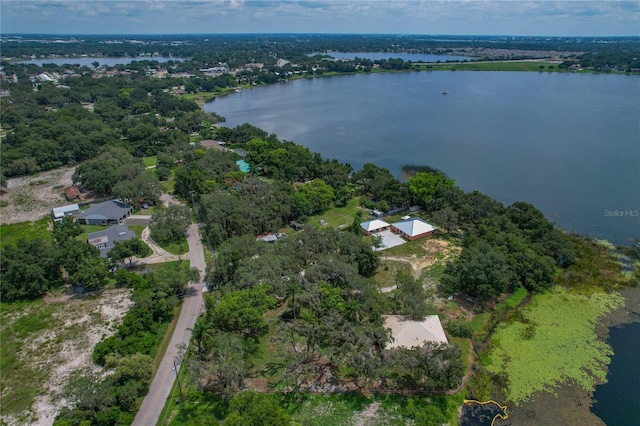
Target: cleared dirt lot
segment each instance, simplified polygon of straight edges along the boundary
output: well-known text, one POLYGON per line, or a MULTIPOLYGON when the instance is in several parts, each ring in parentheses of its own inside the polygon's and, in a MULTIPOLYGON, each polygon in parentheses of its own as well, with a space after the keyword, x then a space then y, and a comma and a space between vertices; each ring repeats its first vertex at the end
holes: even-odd
POLYGON ((8 179, 7 192, 0 196, 2 206, 0 210, 0 223, 7 224, 38 220, 49 213, 55 207, 70 204, 66 199, 63 192, 64 187, 72 184, 71 178, 76 167, 66 167, 40 173, 36 175, 8 179))
POLYGON ((8 305, 0 314, 0 330, 3 335, 3 364, 9 361, 11 367, 1 371, 2 382, 0 423, 11 425, 52 425, 56 415, 65 404, 63 393, 73 372, 101 371, 100 367, 92 363, 92 352, 96 344, 104 338, 114 334, 118 325, 132 304, 129 290, 110 290, 100 294, 76 296, 71 294, 52 298, 45 298, 44 303, 36 302, 18 305, 8 305), (15 353, 4 353, 15 349, 15 353))

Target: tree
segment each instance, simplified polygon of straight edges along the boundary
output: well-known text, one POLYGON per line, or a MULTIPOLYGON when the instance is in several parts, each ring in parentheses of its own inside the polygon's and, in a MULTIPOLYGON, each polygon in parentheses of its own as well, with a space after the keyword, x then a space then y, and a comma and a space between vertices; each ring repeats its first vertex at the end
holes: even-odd
POLYGON ((464 248, 458 260, 448 263, 443 273, 439 287, 440 291, 446 294, 454 294, 460 292, 477 298, 482 302, 486 301, 497 296, 506 290, 513 278, 513 274, 504 255, 485 242, 481 241, 476 245, 468 248, 464 248))
POLYGON ((401 312, 416 321, 423 321, 427 313, 427 309, 426 294, 420 282, 416 280, 408 273, 398 271, 395 278, 397 289, 395 292, 395 297, 401 308, 401 312))
POLYGON ((105 284, 108 273, 108 260, 97 257, 85 259, 78 267, 75 273, 70 277, 74 283, 81 284, 88 287, 101 287, 105 284))
POLYGON ((167 208, 153 217, 149 226, 151 232, 151 236, 157 243, 167 243, 171 242, 178 243, 185 238, 185 233, 188 227, 191 223, 191 210, 187 207, 176 205, 172 205, 167 208))
POLYGON ((267 295, 268 288, 264 286, 254 288, 229 292, 223 295, 213 309, 207 316, 216 328, 223 331, 238 333, 246 337, 258 337, 265 334, 268 330, 268 326, 263 316, 267 310, 275 308, 276 303, 276 299, 272 296, 267 295))
POLYGON ((0 191, 1 193, 5 193, 8 188, 8 183, 7 178, 4 172, 3 172, 1 173, 0 174, 0 191))
POLYGON ((53 227, 52 234, 54 239, 59 247, 61 247, 71 242, 75 243, 75 237, 79 235, 83 232, 80 224, 75 221, 72 217, 65 217, 60 221, 54 222, 53 227))
POLYGON ((151 250, 144 242, 137 238, 131 238, 133 239, 122 241, 116 241, 113 248, 107 253, 113 262, 120 261, 128 258, 130 267, 132 264, 132 258, 135 256, 143 257, 149 254, 151 250))
POLYGON ((410 177, 407 182, 410 194, 413 201, 421 206, 425 206, 428 201, 432 199, 441 188, 450 187, 454 185, 454 180, 447 178, 444 174, 437 172, 420 172, 410 177))
POLYGON ((47 241, 42 239, 27 240, 19 239, 15 246, 6 246, 0 254, 0 274, 2 278, 2 284, 0 288, 0 301, 7 302, 23 299, 33 299, 41 296, 51 288, 62 282, 57 260, 59 251, 47 241))
POLYGON ((236 394, 232 400, 229 407, 229 414, 223 424, 230 426, 266 426, 273 425, 286 426, 291 424, 290 418, 278 404, 272 395, 250 391, 246 391, 236 394))
POLYGON ((243 386, 247 370, 245 354, 245 346, 241 337, 233 333, 223 332, 214 329, 213 325, 199 319, 198 333, 194 333, 194 337, 205 350, 201 351, 198 358, 189 360, 188 367, 193 379, 201 388, 212 391, 226 399, 229 398, 243 386))

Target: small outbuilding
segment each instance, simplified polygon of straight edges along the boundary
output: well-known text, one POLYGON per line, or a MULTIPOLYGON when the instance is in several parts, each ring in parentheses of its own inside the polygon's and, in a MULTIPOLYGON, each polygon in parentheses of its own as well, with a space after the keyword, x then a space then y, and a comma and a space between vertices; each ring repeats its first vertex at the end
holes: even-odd
POLYGON ((63 189, 66 197, 68 201, 72 201, 79 200, 81 197, 81 193, 79 189, 75 186, 69 186, 63 189))
POLYGON ((108 258, 108 253, 114 246, 116 241, 124 241, 132 239, 136 237, 135 232, 129 230, 127 226, 119 225, 114 225, 104 230, 88 234, 88 243, 99 249, 101 258, 108 258))
POLYGON ((393 341, 386 346, 387 350, 400 347, 410 349, 416 347, 421 347, 425 342, 444 343, 448 343, 444 330, 438 316, 434 315, 427 316, 424 321, 414 321, 405 319, 403 316, 393 315, 383 316, 384 322, 384 327, 390 329, 392 333, 393 341))
POLYGON ((363 222, 360 224, 366 235, 369 235, 387 230, 390 228, 390 224, 382 220, 378 219, 374 219, 374 220, 363 222))
POLYGON ((80 224, 93 225, 99 225, 122 224, 133 212, 133 207, 119 200, 111 200, 93 205, 88 209, 77 216, 77 219, 80 224))
POLYGON ((78 204, 66 205, 68 206, 57 207, 52 209, 52 217, 55 222, 61 222, 64 217, 70 217, 78 215, 80 213, 80 209, 78 204))
POLYGON ((436 227, 419 218, 412 218, 394 223, 391 226, 394 232, 400 235, 404 238, 411 241, 424 237, 432 235, 437 229, 436 227))

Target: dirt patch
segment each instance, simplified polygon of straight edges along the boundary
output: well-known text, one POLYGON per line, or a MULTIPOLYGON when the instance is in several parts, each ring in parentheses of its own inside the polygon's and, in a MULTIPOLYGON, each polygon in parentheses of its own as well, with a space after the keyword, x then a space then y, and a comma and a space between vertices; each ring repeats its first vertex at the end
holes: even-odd
POLYGON ((384 259, 407 263, 411 266, 413 278, 417 279, 421 276, 424 269, 433 267, 436 263, 446 263, 453 257, 459 255, 461 248, 445 240, 430 238, 424 241, 421 247, 424 251, 422 253, 404 257, 386 256, 384 259))
POLYGON ((38 220, 49 213, 52 208, 69 204, 64 195, 63 188, 72 184, 72 176, 76 167, 66 167, 39 173, 38 175, 13 178, 7 180, 7 192, 0 196, 3 206, 0 211, 0 223, 7 224, 38 220))
POLYGON ((101 368, 95 365, 92 360, 93 347, 104 338, 113 335, 132 303, 129 290, 114 290, 95 296, 88 295, 81 298, 69 296, 46 301, 47 305, 54 307, 52 325, 45 330, 25 336, 19 355, 23 362, 49 374, 40 394, 29 410, 14 416, 4 416, 1 420, 9 425, 31 425, 46 426, 51 425, 60 409, 66 404, 62 395, 70 377, 74 372, 92 370, 101 373, 101 368))

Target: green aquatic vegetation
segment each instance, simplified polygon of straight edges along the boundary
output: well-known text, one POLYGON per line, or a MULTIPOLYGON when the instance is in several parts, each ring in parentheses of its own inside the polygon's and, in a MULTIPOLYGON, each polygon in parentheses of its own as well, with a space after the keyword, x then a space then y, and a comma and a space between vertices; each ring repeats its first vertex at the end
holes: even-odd
POLYGON ((596 322, 605 314, 623 305, 623 298, 615 293, 594 293, 589 296, 572 293, 557 286, 552 291, 534 296, 531 307, 522 310, 522 320, 513 322, 499 326, 494 336, 494 347, 490 354, 490 364, 486 368, 493 374, 506 377, 507 381, 506 393, 511 401, 517 405, 529 399, 533 393, 540 391, 549 391, 563 383, 573 383, 587 390, 593 390, 596 383, 605 380, 607 365, 613 352, 607 344, 599 339, 595 332, 596 322))

